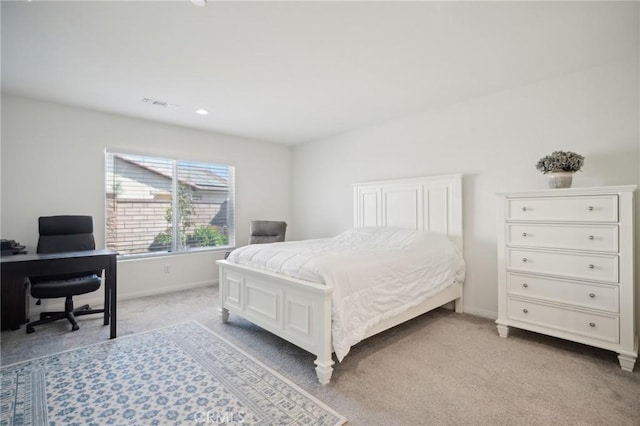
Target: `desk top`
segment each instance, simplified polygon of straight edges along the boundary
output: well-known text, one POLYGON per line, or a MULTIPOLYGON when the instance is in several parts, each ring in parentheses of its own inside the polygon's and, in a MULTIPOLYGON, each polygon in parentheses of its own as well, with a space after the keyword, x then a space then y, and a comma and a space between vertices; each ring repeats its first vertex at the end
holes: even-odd
POLYGON ((90 250, 44 254, 19 254, 0 257, 0 263, 8 263, 30 261, 45 260, 62 259, 75 258, 99 256, 115 256, 118 254, 112 250, 102 249, 90 250))

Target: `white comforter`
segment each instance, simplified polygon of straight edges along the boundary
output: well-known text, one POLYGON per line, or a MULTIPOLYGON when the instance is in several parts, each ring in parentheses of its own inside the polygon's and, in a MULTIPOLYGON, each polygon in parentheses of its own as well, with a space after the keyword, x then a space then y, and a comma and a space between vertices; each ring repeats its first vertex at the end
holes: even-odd
POLYGON ((339 361, 349 352, 350 348, 364 338, 369 330, 382 321, 419 304, 443 288, 464 280, 465 267, 462 255, 454 244, 445 236, 395 228, 355 228, 332 238, 319 239, 280 243, 248 245, 234 250, 226 260, 230 262, 246 265, 333 287, 332 300, 332 334, 333 348, 339 361))

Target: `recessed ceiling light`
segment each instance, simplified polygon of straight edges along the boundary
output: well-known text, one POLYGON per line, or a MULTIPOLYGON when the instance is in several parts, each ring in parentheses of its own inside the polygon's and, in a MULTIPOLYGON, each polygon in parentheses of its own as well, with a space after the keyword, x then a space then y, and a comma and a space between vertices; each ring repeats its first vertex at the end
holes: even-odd
POLYGON ((191 0, 192 3, 197 6, 202 7, 206 6, 207 2, 207 0, 191 0))
POLYGON ((208 115, 209 112, 205 109, 200 108, 195 111, 196 114, 203 115, 208 115))

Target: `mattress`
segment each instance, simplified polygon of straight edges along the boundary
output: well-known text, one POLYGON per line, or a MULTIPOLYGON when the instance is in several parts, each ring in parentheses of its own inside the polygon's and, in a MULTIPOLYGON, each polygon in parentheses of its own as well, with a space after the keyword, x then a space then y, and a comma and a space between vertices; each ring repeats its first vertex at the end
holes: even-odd
POLYGON ((465 266, 462 255, 450 239, 444 235, 419 232, 405 229, 364 227, 349 230, 331 238, 243 246, 231 252, 228 261, 320 284, 332 286, 332 336, 333 348, 339 361, 348 353, 351 347, 363 339, 370 329, 386 319, 393 317, 421 303, 444 288, 464 280, 465 266))

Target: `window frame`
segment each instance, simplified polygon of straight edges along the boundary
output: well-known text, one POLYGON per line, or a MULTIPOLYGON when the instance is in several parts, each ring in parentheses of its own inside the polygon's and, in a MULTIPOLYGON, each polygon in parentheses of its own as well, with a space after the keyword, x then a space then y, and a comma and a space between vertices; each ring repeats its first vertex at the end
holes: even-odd
POLYGON ((201 247, 181 247, 180 241, 179 219, 176 210, 178 206, 178 197, 171 196, 172 220, 172 241, 171 248, 167 250, 152 251, 133 253, 118 253, 118 258, 124 260, 182 255, 207 252, 228 251, 235 248, 236 231, 235 204, 235 187, 236 183, 235 170, 235 165, 228 163, 186 159, 138 152, 133 152, 126 150, 105 148, 104 153, 104 181, 103 194, 105 218, 105 247, 109 248, 108 229, 108 200, 109 194, 107 185, 116 181, 109 182, 109 155, 116 155, 142 157, 152 160, 169 161, 172 165, 171 188, 171 194, 176 194, 180 183, 177 171, 180 163, 191 163, 226 167, 228 175, 227 182, 228 187, 227 200, 227 244, 201 247))

